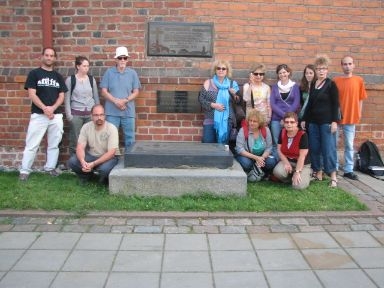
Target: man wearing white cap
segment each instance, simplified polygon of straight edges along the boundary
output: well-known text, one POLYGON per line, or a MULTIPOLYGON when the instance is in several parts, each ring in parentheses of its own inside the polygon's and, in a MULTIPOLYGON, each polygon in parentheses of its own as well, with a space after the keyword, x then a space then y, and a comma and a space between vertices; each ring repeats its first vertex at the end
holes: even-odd
POLYGON ((116 64, 114 67, 108 68, 103 76, 100 84, 102 96, 105 98, 105 108, 106 120, 114 125, 118 128, 121 126, 123 130, 126 150, 131 144, 135 142, 135 106, 134 99, 138 96, 141 85, 136 71, 127 67, 127 62, 129 55, 126 47, 118 47, 115 54, 116 64))

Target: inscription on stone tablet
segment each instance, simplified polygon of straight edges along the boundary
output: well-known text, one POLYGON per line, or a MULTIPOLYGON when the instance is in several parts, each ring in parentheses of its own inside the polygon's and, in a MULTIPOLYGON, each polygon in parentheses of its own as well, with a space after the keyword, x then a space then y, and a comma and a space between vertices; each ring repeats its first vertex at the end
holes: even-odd
POLYGON ((198 100, 198 91, 157 91, 157 113, 201 113, 201 106, 198 100))
POLYGON ((213 23, 189 23, 167 22, 149 22, 148 27, 148 33, 147 37, 148 41, 147 48, 147 54, 150 56, 177 56, 200 57, 212 57, 213 53, 213 23))

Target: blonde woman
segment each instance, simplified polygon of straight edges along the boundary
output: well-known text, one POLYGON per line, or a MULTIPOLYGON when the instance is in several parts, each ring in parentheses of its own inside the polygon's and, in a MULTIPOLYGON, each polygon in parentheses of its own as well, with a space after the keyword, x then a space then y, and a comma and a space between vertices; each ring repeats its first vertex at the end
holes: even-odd
POLYGON ((249 75, 249 82, 244 84, 243 89, 243 99, 246 104, 246 115, 248 115, 250 110, 254 109, 260 112, 264 116, 266 124, 268 125, 270 121, 271 117, 270 98, 271 89, 267 84, 263 82, 265 75, 265 65, 261 64, 256 64, 253 68, 249 75))
POLYGON ((258 167, 262 169, 264 173, 269 174, 276 164, 276 158, 271 155, 272 149, 272 139, 270 130, 266 124, 264 115, 259 111, 254 109, 249 111, 246 119, 247 125, 244 125, 240 130, 237 136, 236 145, 236 159, 240 164, 245 172, 248 173, 253 169, 254 164, 258 167))
POLYGON ((235 93, 240 89, 236 81, 231 80, 232 74, 232 67, 228 61, 218 60, 213 63, 211 72, 212 74, 212 78, 205 80, 198 98, 204 112, 203 131, 202 143, 222 143, 227 144, 229 140, 229 132, 232 122, 236 121, 232 106, 232 101, 239 101, 239 97, 235 93))

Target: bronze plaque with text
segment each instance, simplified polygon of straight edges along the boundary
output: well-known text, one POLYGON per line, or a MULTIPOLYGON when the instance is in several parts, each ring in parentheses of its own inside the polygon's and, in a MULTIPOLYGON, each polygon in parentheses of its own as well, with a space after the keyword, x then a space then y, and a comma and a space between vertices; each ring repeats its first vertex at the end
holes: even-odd
POLYGON ((157 91, 157 113, 201 113, 201 106, 198 100, 198 91, 157 91))
POLYGON ((147 37, 148 41, 147 48, 147 54, 150 56, 161 56, 206 57, 212 57, 213 53, 213 23, 189 23, 167 22, 148 22, 148 33, 147 37))

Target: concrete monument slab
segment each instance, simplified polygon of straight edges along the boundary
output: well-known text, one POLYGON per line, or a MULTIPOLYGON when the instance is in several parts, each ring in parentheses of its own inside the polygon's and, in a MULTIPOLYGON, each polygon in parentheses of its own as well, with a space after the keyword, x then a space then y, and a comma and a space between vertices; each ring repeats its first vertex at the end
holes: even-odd
POLYGON ((140 142, 135 142, 125 153, 125 167, 148 168, 171 168, 194 167, 212 167, 224 169, 233 166, 233 155, 223 144, 209 143, 181 142, 150 142, 142 141, 140 142))

